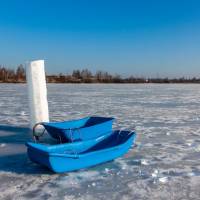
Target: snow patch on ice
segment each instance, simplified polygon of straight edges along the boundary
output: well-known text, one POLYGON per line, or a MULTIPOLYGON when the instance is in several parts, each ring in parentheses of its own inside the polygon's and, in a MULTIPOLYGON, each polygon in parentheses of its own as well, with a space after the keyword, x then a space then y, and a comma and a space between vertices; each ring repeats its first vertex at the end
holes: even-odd
POLYGON ((6 146, 6 144, 4 143, 0 143, 0 147, 2 148, 6 146))

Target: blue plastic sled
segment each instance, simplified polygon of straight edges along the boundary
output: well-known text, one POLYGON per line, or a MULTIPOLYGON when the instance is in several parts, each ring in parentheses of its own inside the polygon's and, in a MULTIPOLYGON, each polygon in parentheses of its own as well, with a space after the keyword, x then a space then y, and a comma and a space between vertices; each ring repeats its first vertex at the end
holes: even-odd
POLYGON ((28 150, 28 155, 31 160, 42 165, 47 167, 53 171, 58 173, 67 172, 89 167, 112 160, 123 155, 127 153, 133 143, 135 142, 136 134, 135 132, 125 131, 114 131, 112 134, 96 142, 96 144, 92 145, 88 143, 86 145, 86 141, 82 142, 78 142, 51 146, 47 146, 35 143, 27 143, 28 150))
MULTIPOLYGON (((53 138, 58 139, 63 142, 71 142, 75 141, 88 140, 96 138, 109 133, 112 133, 112 126, 114 119, 115 118, 97 117, 88 117, 77 120, 58 122, 53 122, 49 123, 43 122, 38 124, 37 123, 35 127, 38 125, 43 125, 46 130, 53 138)), ((35 132, 34 130, 33 133, 35 132)), ((37 140, 37 135, 36 138, 37 140)))

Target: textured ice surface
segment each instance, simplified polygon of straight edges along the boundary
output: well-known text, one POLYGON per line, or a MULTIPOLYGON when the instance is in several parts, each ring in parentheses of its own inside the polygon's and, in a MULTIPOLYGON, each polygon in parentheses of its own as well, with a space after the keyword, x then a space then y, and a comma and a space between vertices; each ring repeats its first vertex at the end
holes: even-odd
POLYGON ((200 199, 200 193, 200 100, 200 85, 125 85, 115 84, 72 85, 52 84, 48 85, 48 95, 50 115, 51 120, 57 121, 62 120, 74 119, 90 115, 114 116, 117 119, 116 128, 133 128, 136 124, 138 136, 135 148, 131 149, 123 158, 85 170, 70 173, 60 174, 54 174, 45 168, 32 163, 27 158, 24 143, 31 138, 28 129, 28 107, 26 90, 25 85, 5 84, 0 84, 0 199, 64 199, 68 200, 75 199, 118 199, 122 200, 135 199, 200 199))

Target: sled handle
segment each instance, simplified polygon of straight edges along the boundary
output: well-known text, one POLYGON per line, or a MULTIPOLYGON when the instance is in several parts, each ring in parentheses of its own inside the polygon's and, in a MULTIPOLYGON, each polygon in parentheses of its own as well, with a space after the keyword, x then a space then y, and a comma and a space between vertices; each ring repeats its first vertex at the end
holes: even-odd
POLYGON ((130 133, 127 135, 129 135, 136 132, 136 126, 134 125, 131 129, 130 133))
MULTIPOLYGON (((69 129, 69 133, 71 142, 73 143, 74 142, 73 135, 73 131, 76 130, 77 130, 78 133, 79 131, 79 137, 81 140, 81 132, 79 128, 75 129, 69 129)), ((74 158, 78 158, 78 152, 77 154, 76 150, 72 149, 74 157, 74 158)))
MULTIPOLYGON (((129 135, 135 132, 136 130, 136 126, 134 125, 132 129, 131 127, 131 131, 127 134, 129 135)), ((119 130, 118 137, 120 136, 122 131, 128 129, 126 128, 122 128, 119 130)))
POLYGON ((73 128, 71 129, 66 129, 64 130, 69 130, 69 134, 71 142, 75 141, 74 140, 73 136, 73 132, 76 131, 79 133, 79 139, 82 140, 82 135, 80 129, 81 128, 73 128))

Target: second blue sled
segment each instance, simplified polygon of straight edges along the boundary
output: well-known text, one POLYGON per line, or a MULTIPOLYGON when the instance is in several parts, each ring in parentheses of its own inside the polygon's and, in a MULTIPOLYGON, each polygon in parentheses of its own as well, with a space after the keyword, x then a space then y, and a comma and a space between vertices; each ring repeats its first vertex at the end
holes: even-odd
POLYGON ((29 157, 32 161, 47 167, 53 171, 59 173, 73 171, 89 167, 112 160, 121 156, 128 152, 134 142, 135 142, 136 134, 135 132, 127 131, 114 131, 111 135, 107 136, 103 136, 104 138, 97 139, 95 143, 93 141, 89 142, 89 141, 69 143, 64 144, 60 145, 46 146, 41 144, 33 143, 27 143, 27 149, 29 157))

